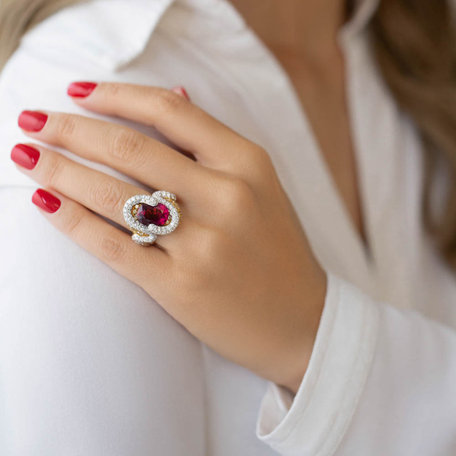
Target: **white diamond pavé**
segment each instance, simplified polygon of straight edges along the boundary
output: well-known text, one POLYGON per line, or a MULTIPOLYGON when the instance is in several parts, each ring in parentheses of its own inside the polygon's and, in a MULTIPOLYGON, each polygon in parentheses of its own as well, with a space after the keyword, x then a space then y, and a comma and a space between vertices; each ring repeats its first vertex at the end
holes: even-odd
POLYGON ((172 193, 164 191, 157 191, 153 193, 153 196, 157 197, 166 198, 176 201, 176 195, 172 194, 172 193))
POLYGON ((132 235, 132 240, 138 244, 143 246, 150 245, 154 243, 157 237, 156 235, 142 236, 135 233, 135 234, 132 235))

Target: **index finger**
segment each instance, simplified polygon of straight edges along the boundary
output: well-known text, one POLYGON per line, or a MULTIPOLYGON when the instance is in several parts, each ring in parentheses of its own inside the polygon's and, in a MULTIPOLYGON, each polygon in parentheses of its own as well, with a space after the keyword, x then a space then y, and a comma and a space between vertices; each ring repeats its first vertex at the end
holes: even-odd
POLYGON ((241 156, 246 144, 250 142, 197 106, 173 91, 158 87, 112 82, 90 83, 74 82, 68 89, 68 94, 75 93, 75 88, 82 84, 92 84, 91 90, 85 92, 86 96, 72 96, 75 102, 85 108, 102 114, 121 117, 154 127, 179 147, 192 153, 201 163, 212 167, 223 168, 220 164, 228 160, 236 161, 237 155, 241 156))

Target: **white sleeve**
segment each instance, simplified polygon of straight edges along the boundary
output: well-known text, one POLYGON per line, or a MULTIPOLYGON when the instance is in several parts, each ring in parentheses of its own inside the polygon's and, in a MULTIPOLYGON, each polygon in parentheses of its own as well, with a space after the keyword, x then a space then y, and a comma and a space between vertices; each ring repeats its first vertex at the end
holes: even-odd
POLYGON ((257 422, 257 437, 284 456, 349 456, 357 455, 382 456, 431 456, 456 454, 456 332, 425 317, 417 312, 399 310, 389 305, 372 300, 353 285, 328 272, 328 286, 324 309, 308 368, 294 398, 286 389, 270 382, 262 401, 257 422))

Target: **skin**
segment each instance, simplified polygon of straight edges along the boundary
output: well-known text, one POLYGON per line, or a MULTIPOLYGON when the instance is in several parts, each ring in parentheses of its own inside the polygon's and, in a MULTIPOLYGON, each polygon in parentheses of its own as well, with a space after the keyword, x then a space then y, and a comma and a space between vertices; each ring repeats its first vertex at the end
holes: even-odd
MULTIPOLYGON (((175 149, 127 127, 87 117, 41 110, 49 116, 41 132, 24 132, 33 140, 49 144, 50 149, 30 142, 41 153, 34 170, 17 167, 60 199, 62 206, 54 213, 40 212, 57 228, 119 273, 140 286, 191 333, 223 356, 296 393, 307 368, 323 308, 326 291, 326 274, 315 258, 292 206, 279 181, 267 152, 222 124, 179 94, 163 88, 101 82, 87 98, 75 98, 73 102, 90 111, 152 125, 175 145, 175 149), (181 224, 172 234, 160 237, 153 247, 141 247, 132 242, 129 235, 96 216, 102 215, 126 227, 122 214, 123 203, 132 195, 143 194, 144 190, 74 162, 52 150, 52 146, 62 147, 90 160, 108 165, 152 188, 166 190, 176 194, 183 213, 181 224), (175 150, 186 150, 195 156, 196 162, 175 150), (276 230, 276 220, 281 220, 281 233, 276 230)), ((305 33, 322 36, 320 47, 313 49, 297 42, 297 33, 285 33, 285 24, 270 39, 284 39, 284 43, 275 43, 277 55, 287 69, 308 114, 330 170, 338 170, 333 175, 355 224, 362 230, 354 169, 343 90, 343 65, 334 38, 343 16, 335 1, 308 0, 301 8, 296 0, 277 2, 269 0, 263 4, 270 8, 281 6, 282 18, 286 16, 287 8, 298 8, 302 24, 312 12, 320 21, 305 33)), ((261 10, 255 17, 252 1, 243 0, 243 12, 249 21, 256 17, 261 25, 261 10)))
POLYGON ((346 95, 344 59, 337 42, 337 32, 347 19, 345 0, 260 0, 231 0, 233 4, 244 17, 249 25, 274 54, 287 72, 299 97, 328 168, 354 226, 365 246, 367 247, 366 231, 364 226, 354 150, 351 135, 346 95))

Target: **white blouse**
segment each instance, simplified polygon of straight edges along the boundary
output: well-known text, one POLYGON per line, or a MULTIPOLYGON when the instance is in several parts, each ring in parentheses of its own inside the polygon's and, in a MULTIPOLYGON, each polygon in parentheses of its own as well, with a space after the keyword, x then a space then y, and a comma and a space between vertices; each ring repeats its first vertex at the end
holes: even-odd
MULTIPOLYGON (((285 72, 227 0, 94 0, 60 11, 28 33, 0 75, 0 250, 0 455, 5 456, 83 455, 88 456, 198 456, 269 455, 354 456, 447 456, 456 454, 456 279, 437 254, 420 220, 422 184, 422 148, 412 121, 399 110, 380 77, 370 54, 367 27, 379 0, 360 0, 352 19, 341 28, 339 38, 346 62, 346 88, 370 251, 366 251, 335 186, 297 96, 285 72), (48 109, 84 113, 65 94, 66 85, 73 80, 112 80, 164 86, 185 85, 193 101, 228 125, 266 148, 296 209, 316 255, 327 272, 329 281, 325 305, 309 367, 294 399, 284 389, 224 359, 198 341, 138 287, 123 278, 54 229, 29 201, 37 184, 16 170, 8 156, 14 143, 26 140, 15 123, 21 109, 48 109)), ((63 154, 130 182, 135 181, 105 166, 91 163, 62 150, 63 154)), ((152 136, 158 136, 152 128, 136 127, 152 136)))

